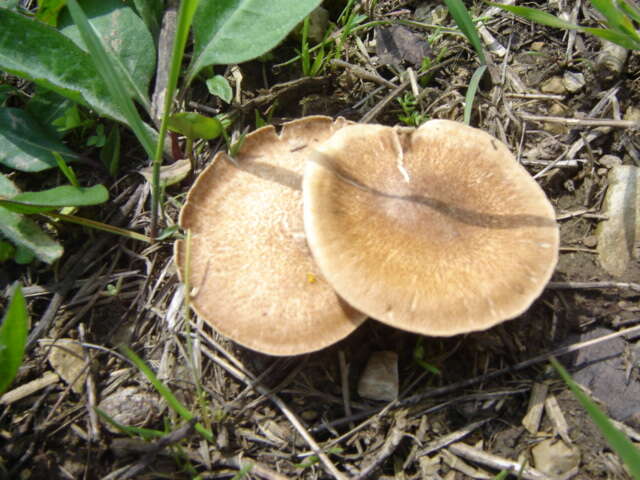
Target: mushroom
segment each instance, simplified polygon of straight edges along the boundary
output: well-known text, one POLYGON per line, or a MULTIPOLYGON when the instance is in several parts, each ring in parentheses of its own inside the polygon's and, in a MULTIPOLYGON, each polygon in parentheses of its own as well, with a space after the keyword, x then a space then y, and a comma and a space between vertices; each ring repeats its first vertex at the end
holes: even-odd
POLYGON ((432 120, 417 129, 367 125, 346 126, 316 148, 305 168, 303 184, 305 228, 310 249, 323 275, 349 304, 376 319, 398 328, 427 335, 447 336, 484 329, 523 313, 540 294, 551 275, 557 262, 559 235, 553 208, 540 188, 502 142, 477 129, 447 120, 432 120))
MULTIPOLYGON (((273 126, 264 127, 248 135, 235 159, 220 152, 198 178, 189 192, 179 220, 181 227, 191 232, 189 250, 188 283, 192 290, 191 306, 208 323, 222 334, 251 349, 274 355, 295 355, 320 349, 345 337, 364 321, 365 316, 347 305, 324 279, 314 263, 306 244, 302 215, 302 199, 301 184, 305 158, 313 148, 347 123, 343 118, 335 121, 328 117, 314 116, 287 123, 278 134, 273 126)), ((181 281, 185 281, 187 245, 185 240, 176 241, 175 256, 181 281)))

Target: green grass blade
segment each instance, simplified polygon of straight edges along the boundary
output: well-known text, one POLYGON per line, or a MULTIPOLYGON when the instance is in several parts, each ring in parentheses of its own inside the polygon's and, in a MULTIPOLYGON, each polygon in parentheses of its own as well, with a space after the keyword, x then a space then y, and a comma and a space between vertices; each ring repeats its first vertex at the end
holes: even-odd
POLYGON ((47 212, 46 216, 56 219, 94 229, 122 236, 128 238, 147 243, 152 243, 151 238, 145 235, 129 230, 117 227, 97 221, 86 218, 51 212, 47 212))
POLYGON ((75 187, 81 187, 74 172, 72 168, 68 165, 60 154, 55 151, 51 152, 55 159, 59 168, 65 176, 70 183, 75 187))
POLYGON ((580 28, 579 26, 563 20, 555 16, 540 10, 532 8, 519 6, 498 4, 498 3, 489 2, 490 5, 497 7, 515 14, 528 20, 544 25, 556 28, 575 30, 580 28))
POLYGON ((623 33, 608 29, 583 27, 581 31, 594 35, 618 45, 631 50, 640 50, 640 40, 635 40, 631 37, 623 33))
POLYGON ((183 0, 180 4, 177 21, 177 25, 172 50, 171 62, 169 72, 158 139, 153 156, 152 189, 151 235, 153 239, 156 235, 158 211, 161 199, 160 172, 164 142, 167 132, 170 111, 181 70, 183 56, 189 33, 198 4, 198 0, 183 0))
POLYGON ((481 64, 486 64, 486 59, 483 46, 472 19, 467 10, 462 0, 444 0, 449 11, 456 23, 478 54, 481 64))
POLYGON ((487 66, 485 65, 480 65, 474 72, 470 81, 465 97, 464 120, 464 124, 469 125, 470 123, 474 100, 479 86, 480 81, 482 77, 486 70, 487 66))
POLYGON ((604 16, 608 27, 616 32, 621 33, 637 40, 639 40, 640 38, 634 27, 632 22, 614 2, 610 0, 591 0, 591 4, 604 16))
MULTIPOLYGON (((123 352, 146 377, 171 408, 183 418, 188 421, 193 419, 195 415, 187 409, 157 377, 141 358, 136 355, 132 350, 124 346, 122 348, 123 352)), ((204 438, 210 442, 214 440, 212 432, 199 423, 195 423, 195 428, 204 438)))
POLYGON ((155 149, 155 143, 146 126, 142 120, 132 100, 128 94, 126 85, 122 80, 117 68, 111 61, 101 40, 97 35, 76 0, 68 0, 68 9, 77 26, 87 48, 91 55, 97 70, 107 85, 112 99, 122 112, 126 120, 147 153, 152 159, 155 149))
POLYGON ((573 380, 569 374, 559 362, 554 357, 549 360, 576 397, 588 413, 607 441, 609 445, 621 458, 629 470, 633 478, 640 479, 640 451, 626 436, 626 435, 616 428, 607 416, 581 389, 573 380))
POLYGON ((633 4, 631 4, 623 0, 619 2, 620 7, 625 14, 630 18, 636 22, 640 23, 640 9, 633 4))
POLYGON ((94 409, 98 415, 110 424, 124 433, 132 437, 138 436, 146 440, 150 440, 163 437, 168 433, 153 429, 123 425, 116 421, 104 411, 96 407, 94 409))
POLYGON ((25 300, 20 285, 16 283, 10 303, 4 316, 0 330, 0 395, 6 390, 14 379, 22 362, 27 338, 28 326, 28 317, 25 300))

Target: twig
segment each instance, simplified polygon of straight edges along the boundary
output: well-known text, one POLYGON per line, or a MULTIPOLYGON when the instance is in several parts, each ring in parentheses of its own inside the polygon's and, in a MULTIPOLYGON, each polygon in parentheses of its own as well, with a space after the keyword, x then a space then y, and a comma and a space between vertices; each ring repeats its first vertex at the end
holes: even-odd
POLYGON ((337 480, 346 480, 346 478, 337 468, 302 424, 297 417, 279 397, 274 394, 267 388, 259 384, 254 384, 252 378, 220 357, 204 346, 202 346, 202 352, 213 361, 239 380, 253 387, 257 392, 271 400, 280 410, 303 438, 331 475, 337 480))
POLYGON ((223 457, 218 459, 218 463, 238 470, 242 470, 248 467, 250 467, 249 473, 267 480, 288 480, 288 478, 276 472, 254 460, 241 455, 237 455, 232 457, 223 457))
POLYGON ((395 423, 391 431, 379 451, 371 461, 361 470, 359 474, 354 477, 353 480, 363 480, 376 470, 388 457, 392 455, 404 437, 407 424, 406 417, 406 412, 399 412, 395 417, 395 423))
POLYGON ((59 377, 55 372, 47 371, 43 376, 22 385, 4 394, 0 399, 0 404, 10 404, 22 399, 48 386, 56 383, 59 381, 59 377))
MULTIPOLYGON (((505 375, 513 373, 546 361, 553 356, 557 357, 569 354, 621 336, 640 332, 640 325, 589 340, 558 348, 550 352, 544 353, 511 366, 445 386, 431 389, 425 392, 413 395, 392 403, 383 408, 387 409, 392 407, 396 408, 409 406, 417 404, 427 399, 443 396, 505 375)), ((380 412, 381 408, 372 408, 353 415, 348 421, 356 421, 380 412)), ((616 282, 589 282, 593 284, 607 283, 611 284, 616 282)), ((612 285, 602 286, 589 288, 610 288, 612 285)), ((340 423, 346 422, 347 420, 341 418, 340 423)), ((551 282, 563 284, 571 282, 551 282)), ((639 290, 640 292, 640 285, 635 284, 639 290)), ((572 288, 563 286, 562 288, 572 288)), ((337 422, 332 422, 333 426, 337 422)))
POLYGON ((417 453, 418 458, 427 455, 428 455, 441 449, 455 442, 457 442, 482 426, 494 418, 487 418, 472 423, 460 429, 450 433, 432 441, 429 443, 417 453))
POLYGON ((355 75, 361 78, 361 79, 371 81, 390 88, 396 88, 397 85, 387 80, 381 76, 376 73, 367 70, 357 65, 351 64, 342 60, 338 59, 332 59, 329 64, 344 68, 349 70, 355 75))
POLYGON ((607 281, 583 282, 568 281, 566 282, 550 282, 547 284, 547 288, 554 289, 605 289, 609 288, 624 289, 629 289, 640 293, 640 283, 607 281))
MULTIPOLYGON (((360 120, 361 123, 367 123, 372 121, 380 114, 382 110, 408 87, 411 83, 410 79, 407 79, 399 85, 363 116, 360 120)), ((419 78, 437 71, 450 64, 456 61, 458 57, 453 57, 437 64, 420 73, 419 78)))
POLYGON ((550 480, 550 477, 539 471, 530 467, 525 466, 523 469, 519 463, 483 451, 462 443, 455 443, 449 446, 449 450, 453 453, 468 460, 488 466, 498 470, 507 470, 511 473, 528 480, 550 480))
POLYGON ((120 469, 104 477, 103 480, 111 480, 120 479, 125 480, 133 477, 143 470, 153 462, 159 453, 167 447, 182 440, 193 433, 197 419, 193 418, 182 426, 162 438, 156 442, 148 446, 148 453, 139 461, 124 471, 120 469))
POLYGON ((556 123, 569 126, 582 127, 604 127, 627 128, 637 129, 640 128, 640 122, 628 120, 604 119, 585 118, 585 119, 559 117, 553 116, 545 116, 520 113, 519 116, 526 121, 534 121, 550 123, 556 123))

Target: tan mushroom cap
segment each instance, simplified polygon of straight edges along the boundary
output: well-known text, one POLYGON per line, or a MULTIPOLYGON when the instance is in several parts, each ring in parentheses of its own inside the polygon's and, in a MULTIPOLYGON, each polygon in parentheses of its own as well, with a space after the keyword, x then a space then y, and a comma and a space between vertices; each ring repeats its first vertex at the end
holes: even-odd
POLYGON ((557 262, 559 235, 553 208, 538 185, 501 142, 480 130, 447 120, 432 120, 417 129, 364 125, 346 126, 318 148, 307 163, 303 180, 305 229, 309 246, 320 269, 339 294, 354 307, 383 322, 402 329, 427 335, 446 336, 483 329, 523 313, 544 288, 557 262))
MULTIPOLYGON (((284 125, 279 135, 272 126, 264 127, 248 135, 234 161, 220 152, 198 178, 189 192, 180 216, 180 227, 191 230, 189 283, 193 293, 191 305, 202 318, 222 334, 251 349, 274 355, 293 355, 317 350, 338 341, 354 330, 366 317, 345 304, 323 278, 312 259, 306 243, 302 215, 302 198, 301 185, 304 162, 310 151, 347 122, 341 119, 334 121, 327 117, 307 117, 284 125)), ((182 281, 185 267, 186 241, 177 241, 175 255, 182 281)))

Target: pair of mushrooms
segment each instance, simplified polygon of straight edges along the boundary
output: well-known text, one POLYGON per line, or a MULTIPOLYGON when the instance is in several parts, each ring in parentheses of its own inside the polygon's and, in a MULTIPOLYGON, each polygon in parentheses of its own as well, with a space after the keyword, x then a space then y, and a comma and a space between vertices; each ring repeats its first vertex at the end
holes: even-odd
MULTIPOLYGON (((430 120, 417 129, 352 123, 315 115, 288 123, 278 132, 270 125, 248 135, 235 159, 220 152, 192 186, 180 216, 180 226, 191 231, 188 284, 195 290, 191 303, 196 312, 222 334, 251 349, 274 355, 294 355, 321 349, 347 336, 368 316, 398 328, 426 335, 447 336, 484 329, 523 313, 543 289, 556 265, 559 237, 553 209, 542 190, 500 141, 477 129, 447 120, 430 120)), ((182 277, 186 263, 185 240, 176 242, 176 260, 182 277)))

